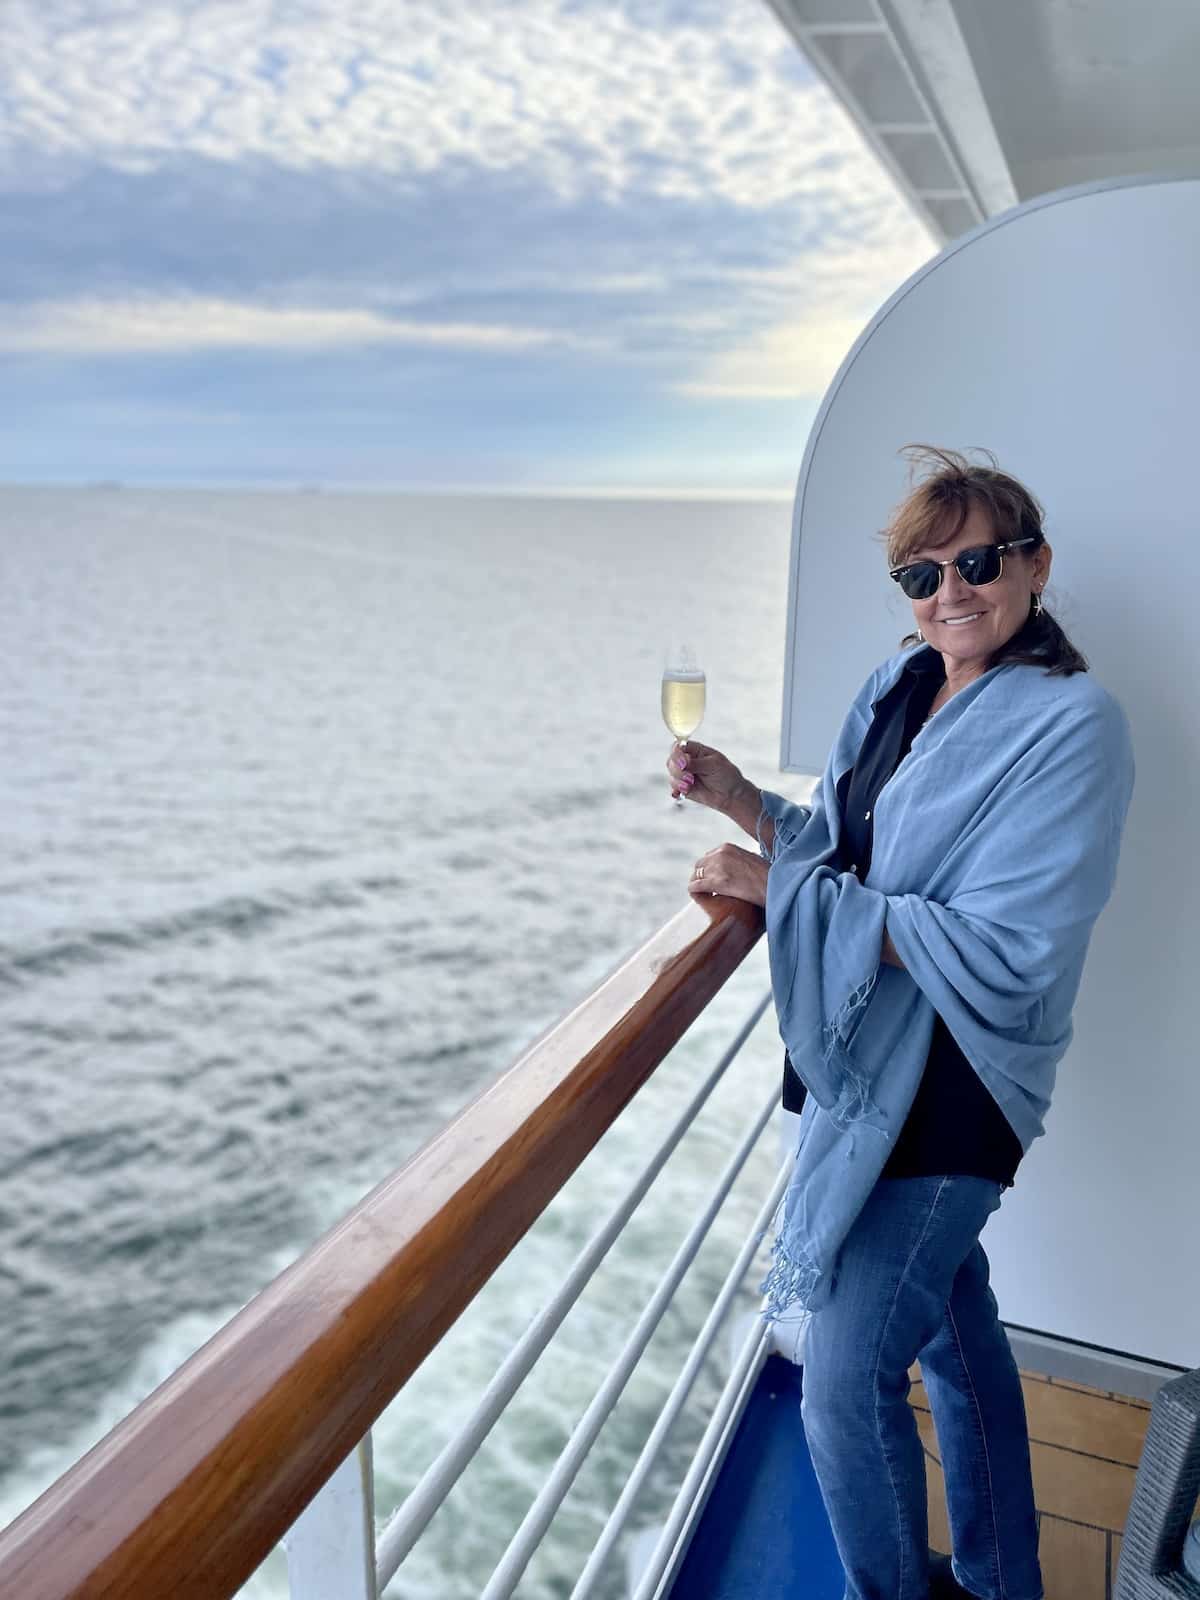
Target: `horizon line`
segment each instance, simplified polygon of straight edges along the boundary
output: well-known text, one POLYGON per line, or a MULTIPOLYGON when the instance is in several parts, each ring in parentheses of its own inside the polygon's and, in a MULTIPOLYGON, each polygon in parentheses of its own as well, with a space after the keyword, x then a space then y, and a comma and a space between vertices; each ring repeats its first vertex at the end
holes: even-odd
POLYGON ((429 483, 380 483, 368 481, 198 479, 161 481, 113 478, 46 479, 36 480, 0 477, 0 489, 22 489, 102 492, 134 491, 198 491, 297 494, 399 494, 470 497, 690 500, 789 502, 795 498, 793 488, 644 485, 469 484, 429 483))

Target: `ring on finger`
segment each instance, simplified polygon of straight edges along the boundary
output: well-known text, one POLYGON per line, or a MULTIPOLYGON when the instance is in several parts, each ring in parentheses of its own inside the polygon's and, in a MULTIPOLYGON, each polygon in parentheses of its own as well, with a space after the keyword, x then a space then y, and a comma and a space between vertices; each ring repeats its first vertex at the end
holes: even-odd
POLYGON ((702 879, 704 876, 704 868, 700 866, 696 868, 695 875, 697 879, 702 879))

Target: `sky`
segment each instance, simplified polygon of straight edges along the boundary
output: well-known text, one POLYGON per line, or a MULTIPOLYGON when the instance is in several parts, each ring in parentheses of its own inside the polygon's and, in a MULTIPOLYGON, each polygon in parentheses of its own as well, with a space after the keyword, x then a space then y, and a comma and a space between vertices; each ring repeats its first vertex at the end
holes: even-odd
POLYGON ((0 7, 0 481, 190 483, 789 493, 812 419, 840 360, 873 312, 935 249, 850 121, 762 0, 4 0, 0 7))

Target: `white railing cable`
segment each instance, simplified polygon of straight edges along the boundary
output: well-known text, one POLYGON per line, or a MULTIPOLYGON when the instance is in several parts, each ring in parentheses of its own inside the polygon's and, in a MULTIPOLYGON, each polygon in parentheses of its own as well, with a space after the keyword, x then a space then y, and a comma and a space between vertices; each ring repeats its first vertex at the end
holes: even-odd
POLYGON ((663 1600, 671 1578, 664 1583, 664 1575, 675 1572, 696 1524, 698 1512, 712 1484, 765 1357, 770 1338, 769 1326, 756 1317, 746 1336, 717 1405, 684 1480, 659 1539, 641 1575, 631 1600, 663 1600))
POLYGON ((570 1596, 570 1600, 587 1600, 625 1525, 638 1493, 653 1467, 668 1432, 686 1402, 692 1386, 729 1307, 742 1284, 746 1272, 765 1235, 794 1168, 794 1153, 785 1161, 719 1293, 677 1379, 570 1596))
POLYGON ((761 998, 642 1171, 576 1259, 553 1298, 533 1320, 488 1385, 476 1409, 453 1438, 444 1447, 402 1503, 379 1538, 376 1551, 377 1586, 381 1593, 414 1545, 557 1330, 692 1122, 764 1013, 771 997, 769 992, 761 998))
POLYGON ((778 1104, 777 1086, 752 1122, 722 1172, 705 1207, 693 1223, 593 1399, 575 1427, 543 1487, 538 1494, 480 1596, 480 1600, 509 1600, 605 1421, 615 1405, 747 1159, 778 1104))

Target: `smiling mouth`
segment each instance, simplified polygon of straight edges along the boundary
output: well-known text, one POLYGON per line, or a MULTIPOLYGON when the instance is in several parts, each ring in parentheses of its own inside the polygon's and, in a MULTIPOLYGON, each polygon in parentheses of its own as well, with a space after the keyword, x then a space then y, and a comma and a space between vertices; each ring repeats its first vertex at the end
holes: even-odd
POLYGON ((943 618, 942 621, 948 625, 956 623, 960 624, 964 624, 969 621, 978 620, 982 615, 982 613, 974 613, 952 618, 943 618))

